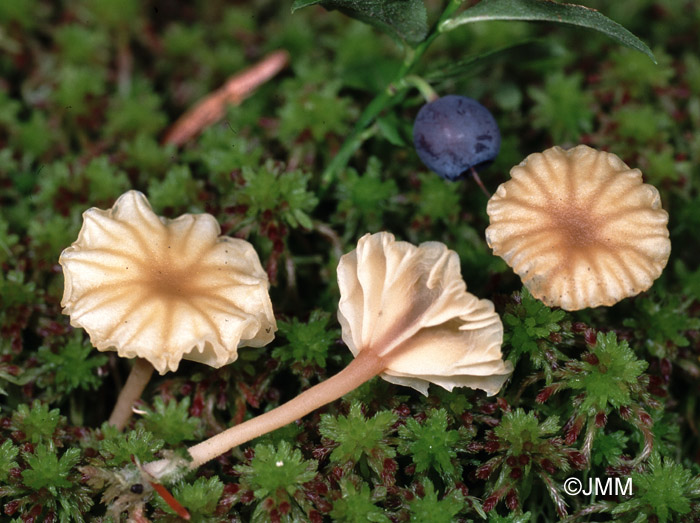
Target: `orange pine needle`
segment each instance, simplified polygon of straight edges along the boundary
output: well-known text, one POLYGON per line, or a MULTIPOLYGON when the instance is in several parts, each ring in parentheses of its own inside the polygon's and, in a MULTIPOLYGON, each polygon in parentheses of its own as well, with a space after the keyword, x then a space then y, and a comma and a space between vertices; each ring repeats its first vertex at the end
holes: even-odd
POLYGON ((289 52, 282 50, 278 50, 267 55, 261 61, 247 69, 231 77, 223 86, 207 96, 179 118, 167 132, 163 140, 163 144, 173 144, 177 146, 181 146, 204 129, 218 121, 224 116, 227 104, 238 105, 261 85, 268 81, 281 71, 287 64, 289 60, 289 52))
POLYGON ((163 485, 153 482, 149 482, 153 488, 176 513, 179 516, 188 521, 189 521, 191 517, 189 513, 170 493, 163 485))

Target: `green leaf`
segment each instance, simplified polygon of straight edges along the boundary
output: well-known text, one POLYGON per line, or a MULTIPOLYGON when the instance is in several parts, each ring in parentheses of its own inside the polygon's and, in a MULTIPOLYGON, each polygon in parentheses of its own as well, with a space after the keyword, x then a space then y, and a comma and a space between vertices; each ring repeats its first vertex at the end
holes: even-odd
POLYGON ((391 144, 398 147, 406 147, 406 142, 401 135, 399 128, 400 122, 393 112, 392 114, 377 118, 376 122, 382 136, 391 144))
POLYGON ((424 40, 428 33, 427 12, 422 0, 295 0, 292 6, 292 11, 320 3, 326 10, 333 10, 337 9, 351 17, 373 26, 385 32, 395 38, 405 41, 413 46, 424 40))
POLYGON ((295 0, 292 6, 291 11, 293 13, 297 10, 306 7, 317 4, 321 0, 295 0))
POLYGON ((608 36, 621 44, 639 51, 645 54, 656 64, 656 59, 648 46, 622 26, 593 9, 578 5, 570 4, 559 4, 555 2, 546 0, 483 0, 478 4, 441 23, 438 31, 446 32, 468 23, 484 21, 505 20, 536 21, 553 22, 573 25, 596 30, 608 36))
POLYGON ((497 60, 504 61, 508 59, 512 59, 516 51, 527 52, 528 59, 532 59, 533 54, 540 55, 545 45, 541 40, 530 39, 516 42, 494 49, 479 53, 468 57, 463 60, 444 62, 437 64, 426 73, 422 75, 425 80, 432 82, 436 82, 459 77, 476 76, 484 69, 494 64, 497 60))

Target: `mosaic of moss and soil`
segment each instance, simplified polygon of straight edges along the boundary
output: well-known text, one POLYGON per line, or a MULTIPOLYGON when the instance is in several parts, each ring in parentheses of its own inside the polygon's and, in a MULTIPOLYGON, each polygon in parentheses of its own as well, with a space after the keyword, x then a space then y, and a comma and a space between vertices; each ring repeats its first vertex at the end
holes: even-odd
MULTIPOLYGON (((567 313, 536 301, 502 260, 492 255, 484 239, 487 199, 471 178, 450 184, 422 166, 412 146, 411 125, 425 99, 414 89, 395 99, 363 133, 361 146, 333 176, 323 176, 370 101, 394 78, 404 59, 401 46, 375 28, 317 6, 295 11, 270 1, 170 3, 132 0, 0 1, 0 499, 3 515, 16 521, 118 521, 175 521, 179 517, 136 467, 273 408, 342 369, 352 357, 339 338, 337 262, 365 233, 386 230, 409 242, 440 241, 458 253, 469 292, 493 300, 505 326, 504 356, 516 366, 512 378, 496 397, 467 389, 444 390, 431 385, 429 396, 376 379, 317 412, 239 448, 166 486, 197 521, 558 521, 691 521, 700 510, 700 449, 697 436, 700 341, 700 271, 696 256, 700 223, 700 48, 700 14, 691 0, 585 1, 627 28, 651 46, 658 63, 595 32, 563 26, 505 22, 472 23, 437 38, 416 70, 440 95, 461 94, 478 100, 495 115, 503 139, 495 163, 479 174, 491 193, 527 155, 557 145, 567 148, 581 143, 613 152, 658 189, 669 216, 673 251, 665 271, 649 291, 611 307, 567 313), (251 241, 271 281, 270 292, 279 328, 275 341, 263 348, 241 348, 238 361, 216 370, 192 361, 150 383, 134 418, 123 434, 105 423, 129 370, 129 362, 94 349, 82 329, 73 329, 59 307, 64 284, 57 258, 77 237, 86 208, 109 209, 118 196, 133 188, 147 194, 156 214, 173 218, 187 212, 210 212, 227 235, 251 241), (179 148, 161 141, 178 117, 231 76, 279 48, 289 52, 289 66, 238 106, 228 107, 225 118, 179 148), (632 495, 572 496, 563 489, 566 478, 633 478, 632 495)), ((444 6, 428 0, 427 18, 432 22, 444 6)))

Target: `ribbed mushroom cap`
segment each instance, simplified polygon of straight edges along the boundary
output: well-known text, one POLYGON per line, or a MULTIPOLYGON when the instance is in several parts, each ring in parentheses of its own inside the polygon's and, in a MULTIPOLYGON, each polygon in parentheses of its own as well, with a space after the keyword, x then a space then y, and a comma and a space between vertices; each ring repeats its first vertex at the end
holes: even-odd
POLYGON ((417 247, 407 242, 397 242, 391 234, 382 232, 360 238, 357 248, 341 258, 338 268, 338 280, 341 294, 338 317, 342 327, 342 337, 354 355, 369 349, 387 358, 388 366, 382 377, 390 382, 412 387, 426 395, 429 381, 450 390, 457 385, 485 390, 489 394, 497 393, 512 370, 510 362, 504 363, 501 358, 503 326, 490 301, 480 300, 466 291, 466 285, 461 276, 458 255, 439 242, 426 242, 417 247))
POLYGON ((62 304, 64 314, 70 314, 71 325, 84 328, 90 336, 92 344, 101 351, 116 350, 120 356, 146 358, 160 373, 176 370, 182 358, 199 361, 217 368, 236 360, 238 346, 262 346, 273 340, 276 325, 268 292, 268 278, 252 245, 243 240, 220 236, 220 228, 213 216, 206 214, 186 214, 172 220, 156 216, 144 195, 136 191, 129 191, 121 196, 110 210, 90 209, 83 214, 84 221, 77 240, 61 254, 59 262, 63 267, 65 282, 62 304))
POLYGON ((649 288, 665 267, 671 248, 667 226, 669 214, 661 208, 660 196, 656 188, 642 182, 642 173, 637 169, 631 169, 616 155, 580 145, 569 150, 554 147, 543 152, 529 155, 522 163, 511 170, 511 180, 501 185, 488 203, 487 210, 491 224, 486 230, 486 239, 495 254, 502 257, 521 278, 531 294, 548 305, 570 310, 614 304, 626 297, 635 295, 649 288))

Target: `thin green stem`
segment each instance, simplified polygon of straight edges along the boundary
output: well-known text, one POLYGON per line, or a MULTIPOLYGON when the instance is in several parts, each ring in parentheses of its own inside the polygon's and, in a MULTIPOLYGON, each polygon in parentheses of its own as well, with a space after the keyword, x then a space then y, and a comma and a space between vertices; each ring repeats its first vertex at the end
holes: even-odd
POLYGON ((401 83, 401 88, 414 87, 421 93, 427 103, 431 102, 437 99, 438 97, 437 93, 427 81, 418 75, 411 74, 404 77, 401 83))
POLYGON ((439 26, 453 14, 461 4, 463 0, 450 0, 438 20, 431 29, 426 39, 413 49, 408 49, 403 63, 395 78, 369 103, 356 123, 352 131, 335 156, 330 162, 322 176, 322 183, 326 186, 330 184, 347 164, 364 141, 363 131, 379 116, 383 110, 396 101, 399 94, 404 92, 410 85, 402 81, 412 70, 420 60, 439 33, 439 26))

